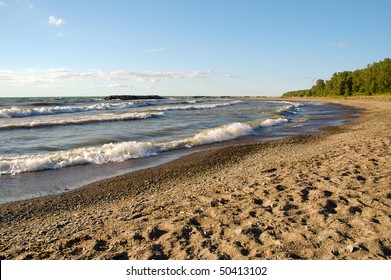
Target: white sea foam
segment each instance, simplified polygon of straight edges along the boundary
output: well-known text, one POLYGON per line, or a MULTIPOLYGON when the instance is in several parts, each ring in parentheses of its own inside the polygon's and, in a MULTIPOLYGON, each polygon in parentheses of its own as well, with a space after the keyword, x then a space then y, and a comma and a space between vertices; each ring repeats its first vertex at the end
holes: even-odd
POLYGON ((301 103, 295 102, 293 102, 285 101, 280 103, 285 104, 287 105, 283 106, 277 110, 278 113, 282 113, 286 112, 292 114, 297 114, 300 109, 300 108, 302 105, 301 103))
POLYGON ((251 126, 253 130, 260 129, 258 128, 265 127, 269 127, 277 125, 288 122, 288 119, 281 117, 279 118, 271 118, 261 121, 255 121, 250 123, 251 126))
POLYGON ((303 104, 299 102, 287 101, 263 101, 266 103, 276 103, 276 102, 280 104, 287 104, 295 107, 299 107, 303 105, 303 104))
POLYGON ((132 142, 114 143, 106 144, 102 146, 98 147, 83 148, 65 151, 60 151, 51 153, 28 156, 21 156, 10 158, 0 157, 0 174, 12 174, 50 169, 57 169, 75 165, 94 164, 101 164, 111 162, 119 162, 134 158, 138 158, 150 156, 155 154, 160 151, 152 142, 140 142, 130 141, 132 142))
POLYGON ((238 122, 210 129, 205 130, 188 139, 182 140, 182 142, 186 143, 188 147, 222 142, 238 138, 239 137, 251 135, 258 129, 262 127, 268 127, 277 125, 283 123, 288 122, 287 118, 279 118, 277 119, 269 119, 263 120, 247 123, 242 123, 238 122))
POLYGON ((279 113, 291 110, 291 109, 296 108, 294 105, 287 105, 285 106, 284 106, 278 109, 277 112, 279 113))
POLYGON ((11 123, 0 123, 0 129, 28 128, 36 127, 49 126, 69 125, 78 124, 82 124, 94 122, 101 122, 118 121, 131 120, 146 119, 154 117, 163 116, 165 112, 138 112, 134 113, 112 114, 85 115, 81 116, 74 116, 71 118, 65 118, 45 119, 39 119, 30 121, 18 120, 11 123))
POLYGON ((234 123, 203 131, 197 134, 193 137, 188 140, 193 145, 200 145, 221 142, 252 134, 252 129, 250 125, 245 123, 241 123, 237 122, 238 123, 234 123))
POLYGON ((243 101, 234 101, 232 102, 219 103, 201 104, 181 105, 176 105, 160 106, 155 108, 156 110, 161 111, 183 110, 192 110, 211 109, 221 107, 231 106, 237 104, 241 103, 243 101))
MULTIPOLYGON (((83 105, 69 106, 53 106, 31 107, 15 107, 0 109, 0 118, 20 118, 44 115, 50 115, 70 113, 74 113, 94 111, 111 110, 116 110, 127 109, 137 107, 149 106, 146 104, 135 104, 132 102, 108 103, 104 102, 92 105, 82 106, 83 105)), ((175 105, 159 106, 153 109, 160 111, 183 110, 192 110, 209 109, 234 105, 243 102, 238 100, 237 101, 222 103, 200 104, 179 105, 175 105)))
POLYGON ((0 118, 19 118, 35 116, 42 115, 49 115, 69 113, 73 113, 93 111, 110 110, 126 109, 135 107, 144 106, 140 104, 135 104, 132 102, 108 103, 104 102, 91 105, 62 106, 54 106, 32 107, 17 107, 5 108, 0 110, 0 118))
POLYGON ((192 137, 181 140, 162 143, 128 141, 130 142, 114 143, 107 144, 97 147, 83 148, 65 151, 60 151, 44 154, 9 157, 0 157, 0 174, 13 174, 43 170, 48 169, 57 169, 73 165, 94 164, 102 164, 112 162, 121 162, 129 159, 146 157, 158 154, 165 151, 191 147, 201 145, 221 142, 253 134, 256 129, 280 124, 288 120, 284 118, 278 119, 267 119, 262 121, 249 123, 242 123, 238 122, 214 128, 208 129, 196 134, 192 137))

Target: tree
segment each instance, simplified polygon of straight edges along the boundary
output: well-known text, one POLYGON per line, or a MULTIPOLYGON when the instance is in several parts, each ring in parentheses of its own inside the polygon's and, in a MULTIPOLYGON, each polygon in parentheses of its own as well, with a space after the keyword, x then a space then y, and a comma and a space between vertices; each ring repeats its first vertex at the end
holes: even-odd
POLYGON ((349 96, 354 94, 358 95, 363 94, 368 95, 386 93, 391 93, 391 59, 386 58, 382 61, 368 64, 366 68, 354 71, 355 72, 346 71, 334 73, 328 82, 321 79, 317 80, 315 85, 308 90, 302 90, 285 93, 284 96, 349 96))

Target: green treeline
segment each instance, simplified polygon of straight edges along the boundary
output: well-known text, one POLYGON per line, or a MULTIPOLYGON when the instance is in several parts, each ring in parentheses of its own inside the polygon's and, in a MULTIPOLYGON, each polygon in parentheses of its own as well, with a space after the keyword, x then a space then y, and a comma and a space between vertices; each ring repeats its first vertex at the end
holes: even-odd
POLYGON ((347 71, 334 73, 330 80, 325 81, 321 79, 317 80, 315 85, 310 89, 293 91, 287 92, 283 94, 284 97, 325 96, 346 96, 344 97, 355 95, 371 95, 391 93, 391 59, 387 58, 382 61, 373 63, 368 65, 367 68, 354 71, 347 71))

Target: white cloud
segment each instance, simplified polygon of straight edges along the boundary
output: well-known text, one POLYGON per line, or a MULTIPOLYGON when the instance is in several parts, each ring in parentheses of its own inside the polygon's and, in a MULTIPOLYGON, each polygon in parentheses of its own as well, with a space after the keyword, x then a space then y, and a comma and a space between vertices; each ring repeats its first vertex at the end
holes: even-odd
POLYGON ((128 82, 153 83, 157 83, 166 80, 174 79, 195 80, 201 80, 203 81, 213 77, 228 77, 226 73, 217 73, 211 70, 203 71, 139 71, 121 70, 108 72, 101 70, 91 70, 83 72, 78 72, 65 68, 55 68, 42 70, 27 68, 22 72, 16 72, 5 70, 0 70, 0 80, 8 83, 12 85, 21 85, 32 84, 50 86, 68 82, 70 81, 91 82, 97 83, 95 81, 108 82, 108 88, 129 86, 128 82))
MULTIPOLYGON (((26 6, 32 9, 35 7, 29 2, 15 1, 14 0, 15 4, 23 6, 26 6)), ((2 7, 6 7, 8 6, 5 1, 0 0, 0 8, 2 7)))
POLYGON ((66 87, 59 85, 53 85, 43 84, 38 86, 39 88, 48 89, 63 89, 66 87))
POLYGON ((158 48, 154 49, 146 49, 142 51, 145 53, 155 53, 162 52, 166 50, 166 48, 158 48))
POLYGON ((338 42, 336 46, 339 48, 346 48, 350 45, 348 43, 344 42, 338 42))
POLYGON ((132 86, 128 86, 130 85, 114 82, 116 83, 111 83, 107 85, 107 88, 129 88, 132 86))
POLYGON ((91 89, 105 89, 122 88, 133 88, 133 86, 127 84, 117 83, 119 82, 115 82, 113 83, 109 83, 105 85, 92 85, 88 87, 91 89))
POLYGON ((118 70, 120 71, 106 72, 99 71, 100 78, 107 80, 113 81, 124 80, 130 80, 140 82, 147 82, 154 83, 159 82, 164 79, 198 79, 207 78, 215 76, 215 72, 210 70, 208 71, 143 71, 141 72, 125 70, 118 70))
POLYGON ((48 20, 48 24, 56 26, 60 26, 65 24, 65 21, 64 20, 60 18, 56 18, 55 16, 49 16, 48 20))
POLYGON ((329 45, 340 49, 344 49, 349 47, 349 43, 347 42, 331 42, 333 43, 329 43, 329 45))
POLYGON ((307 54, 300 54, 299 57, 301 59, 305 59, 309 58, 309 55, 307 54))

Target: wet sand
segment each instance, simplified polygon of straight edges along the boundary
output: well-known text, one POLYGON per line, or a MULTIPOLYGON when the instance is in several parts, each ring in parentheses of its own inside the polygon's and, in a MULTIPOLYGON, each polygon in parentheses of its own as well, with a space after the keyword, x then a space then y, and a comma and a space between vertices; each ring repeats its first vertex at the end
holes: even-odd
POLYGON ((193 154, 164 165, 101 181, 64 194, 0 205, 0 259, 391 259, 391 100, 383 99, 319 99, 315 101, 339 103, 345 105, 365 108, 365 113, 355 125, 327 129, 324 134, 299 136, 271 142, 241 145, 193 154))

